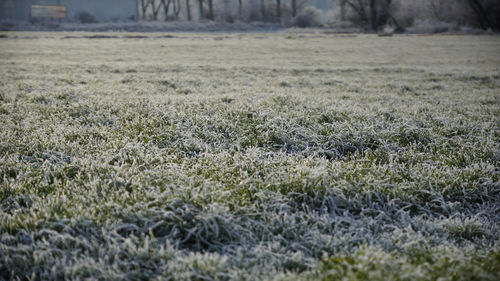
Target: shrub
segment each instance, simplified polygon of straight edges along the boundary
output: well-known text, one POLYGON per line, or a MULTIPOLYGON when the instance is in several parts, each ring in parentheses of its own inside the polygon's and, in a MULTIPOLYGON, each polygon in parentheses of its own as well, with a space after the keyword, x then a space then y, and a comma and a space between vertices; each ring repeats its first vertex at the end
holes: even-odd
POLYGON ((318 26, 321 24, 321 11, 314 7, 308 6, 310 7, 307 7, 296 16, 293 20, 293 25, 296 26, 303 28, 307 27, 311 27, 318 26))
POLYGON ((77 19, 82 23, 94 23, 98 22, 95 16, 92 14, 86 11, 82 11, 77 14, 77 19))
POLYGON ((437 33, 448 32, 452 31, 457 30, 457 28, 456 24, 448 22, 437 21, 429 20, 421 20, 417 19, 409 29, 408 27, 408 31, 412 33, 437 33))

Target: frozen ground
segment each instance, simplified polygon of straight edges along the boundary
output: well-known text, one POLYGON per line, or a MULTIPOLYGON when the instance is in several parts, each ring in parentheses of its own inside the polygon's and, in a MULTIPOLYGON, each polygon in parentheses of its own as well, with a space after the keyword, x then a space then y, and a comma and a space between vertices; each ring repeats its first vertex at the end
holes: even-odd
POLYGON ((393 280, 499 280, 500 263, 500 36, 401 36, 345 35, 306 33, 161 34, 157 33, 19 33, 2 33, 0 43, 0 279, 199 280, 393 280))

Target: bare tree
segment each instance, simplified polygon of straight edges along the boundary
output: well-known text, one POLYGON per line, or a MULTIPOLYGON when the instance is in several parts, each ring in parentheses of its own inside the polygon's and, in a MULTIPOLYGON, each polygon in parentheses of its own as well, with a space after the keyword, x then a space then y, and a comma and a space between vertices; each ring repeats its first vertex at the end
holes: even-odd
POLYGON ((148 0, 149 1, 144 0, 140 0, 141 9, 141 13, 142 19, 146 20, 147 9, 150 4, 150 1, 148 0))
POLYGON ((429 0, 430 7, 432 12, 432 15, 435 19, 439 19, 440 17, 440 6, 441 6, 443 2, 442 1, 434 0, 429 0))
POLYGON ((173 0, 161 0, 161 4, 162 2, 165 18, 165 20, 168 20, 168 15, 170 7, 170 5, 172 1, 173 0), (168 2, 165 2, 166 1, 168 2))
POLYGON ((163 2, 163 0, 157 4, 159 5, 157 6, 156 7, 157 3, 156 0, 149 0, 151 7, 152 5, 153 16, 153 20, 158 20, 158 14, 162 6, 163 2))
POLYGON ((276 16, 279 22, 280 20, 281 22, 281 0, 276 0, 276 16))
POLYGON ((233 15, 232 6, 230 2, 232 2, 232 0, 222 0, 223 7, 222 11, 221 15, 222 14, 224 21, 229 22, 233 22, 234 20, 233 15))
MULTIPOLYGON (((500 14, 500 1, 496 0, 426 0, 419 5, 427 8, 428 14, 408 15, 410 17, 424 19, 426 18, 442 22, 453 22, 459 25, 467 25, 479 27, 486 30, 490 28, 495 29, 500 29, 500 17, 496 16, 500 14)), ((409 0, 398 0, 401 2, 409 2, 409 0)))
POLYGON ((491 23, 485 10, 481 4, 480 1, 476 0, 468 0, 468 2, 476 17, 482 29, 487 29, 492 27, 491 23))
POLYGON ((173 3, 173 13, 175 20, 178 20, 181 9, 181 5, 180 0, 171 0, 173 3))
POLYGON ((192 20, 191 11, 191 9, 190 0, 186 0, 186 8, 187 16, 187 20, 190 21, 192 20))
POLYGON ((291 4, 292 16, 292 17, 296 17, 299 12, 309 1, 310 0, 303 0, 299 2, 296 0, 292 0, 291 4))
MULTIPOLYGON (((353 11, 357 18, 357 22, 364 27, 372 30, 376 30, 385 25, 391 20, 396 26, 398 30, 404 29, 399 25, 397 20, 391 15, 391 8, 392 0, 339 0, 341 8, 345 9, 347 8, 353 11)), ((342 12, 344 13, 343 17, 345 18, 346 9, 342 12)))
POLYGON ((165 19, 166 21, 172 19, 178 20, 181 7, 180 0, 161 0, 161 3, 163 7, 165 19), (172 17, 169 16, 170 7, 172 7, 172 17))
POLYGON ((243 16, 243 7, 242 0, 238 0, 238 14, 240 18, 241 20, 243 16))
POLYGON ((340 7, 340 11, 341 21, 345 21, 346 19, 346 0, 340 0, 340 4, 339 2, 340 7))
POLYGON ((364 25, 368 22, 368 18, 366 12, 365 13, 365 8, 363 3, 362 0, 358 0, 355 2, 352 0, 345 0, 345 2, 359 17, 361 24, 364 25))
POLYGON ((214 18, 213 0, 208 0, 208 5, 209 11, 208 18, 211 20, 215 19, 214 18))
POLYGON ((205 17, 203 4, 204 0, 198 0, 199 5, 199 9, 200 19, 203 19, 205 17))
POLYGON ((265 4, 265 0, 261 0, 260 3, 260 5, 262 17, 264 20, 266 17, 266 11, 265 4))

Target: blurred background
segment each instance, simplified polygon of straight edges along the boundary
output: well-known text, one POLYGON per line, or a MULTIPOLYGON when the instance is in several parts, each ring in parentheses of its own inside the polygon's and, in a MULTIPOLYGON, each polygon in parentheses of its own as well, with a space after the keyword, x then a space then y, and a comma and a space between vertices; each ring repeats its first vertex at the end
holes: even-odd
POLYGON ((213 22, 223 24, 265 23, 273 26, 296 27, 325 27, 341 29, 355 28, 356 30, 365 32, 387 30, 398 32, 441 32, 463 30, 500 30, 500 1, 496 0, 325 0, 84 0, 0 0, 0 19, 3 29, 22 23, 28 23, 32 25, 51 23, 76 23, 91 24, 111 22, 134 22, 138 23, 151 22, 213 22))

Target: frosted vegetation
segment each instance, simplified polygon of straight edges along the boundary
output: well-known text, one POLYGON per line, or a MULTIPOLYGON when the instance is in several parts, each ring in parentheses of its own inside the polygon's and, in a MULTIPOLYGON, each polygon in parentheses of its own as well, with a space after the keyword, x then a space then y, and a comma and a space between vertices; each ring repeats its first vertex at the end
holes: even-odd
POLYGON ((0 40, 0 279, 13 279, 190 280, 386 280, 498 280, 500 269, 500 41, 498 36, 406 36, 384 37, 303 33, 231 34, 165 34, 7 33, 0 40))

